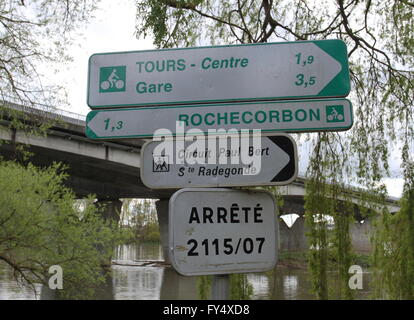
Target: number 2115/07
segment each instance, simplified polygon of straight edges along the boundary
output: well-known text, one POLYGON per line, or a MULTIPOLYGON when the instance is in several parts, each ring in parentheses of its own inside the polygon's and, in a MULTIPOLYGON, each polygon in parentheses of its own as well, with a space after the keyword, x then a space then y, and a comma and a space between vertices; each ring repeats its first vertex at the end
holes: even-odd
POLYGON ((198 256, 200 252, 205 254, 206 256, 212 254, 218 255, 222 253, 226 255, 236 254, 241 253, 250 254, 255 253, 256 250, 259 255, 262 251, 263 245, 265 241, 265 237, 258 237, 254 239, 248 237, 246 238, 233 239, 231 238, 224 238, 222 242, 217 238, 210 241, 210 239, 205 239, 201 241, 201 249, 202 250, 198 251, 198 241, 194 239, 187 240, 187 244, 191 246, 187 254, 189 256, 198 256))

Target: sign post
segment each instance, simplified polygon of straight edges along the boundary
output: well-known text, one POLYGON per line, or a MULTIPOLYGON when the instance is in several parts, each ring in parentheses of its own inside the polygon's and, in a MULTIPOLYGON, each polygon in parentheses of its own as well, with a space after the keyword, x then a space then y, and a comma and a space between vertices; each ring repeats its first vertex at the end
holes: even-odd
POLYGON ((223 275, 215 275, 213 276, 211 293, 213 301, 214 300, 228 300, 230 295, 229 281, 229 277, 228 273, 223 275))
POLYGON ((307 98, 342 97, 349 95, 350 83, 348 61, 346 45, 342 40, 331 40, 303 41, 222 46, 106 53, 95 54, 90 57, 89 62, 87 103, 92 109, 118 107, 160 105, 174 105, 199 103, 307 98))
POLYGON ((168 231, 168 256, 175 270, 184 276, 214 275, 212 294, 214 299, 229 299, 229 274, 268 271, 277 263, 279 228, 276 202, 270 193, 262 190, 240 190, 208 187, 287 185, 296 178, 298 169, 297 148, 294 140, 284 133, 349 130, 353 124, 352 103, 344 98, 350 93, 350 80, 346 42, 333 40, 322 40, 138 51, 93 54, 89 59, 87 104, 93 109, 86 117, 86 137, 99 140, 150 138, 157 140, 146 143, 141 150, 141 179, 146 186, 153 189, 182 188, 171 197, 168 204, 168 228, 164 219, 164 231, 168 231), (251 131, 260 130, 262 136, 250 145, 250 137, 232 138, 251 131), (226 143, 210 144, 211 140, 220 141, 221 136, 226 143), (202 141, 207 134, 207 143, 200 147, 202 141), (166 137, 165 142, 156 139, 166 137))

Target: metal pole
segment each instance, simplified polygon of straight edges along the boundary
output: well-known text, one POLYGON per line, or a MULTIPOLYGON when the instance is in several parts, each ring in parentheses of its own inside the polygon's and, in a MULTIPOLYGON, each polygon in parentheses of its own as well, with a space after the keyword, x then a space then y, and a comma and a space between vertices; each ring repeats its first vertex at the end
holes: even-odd
POLYGON ((213 278, 212 284, 211 299, 216 300, 228 300, 229 298, 229 289, 230 291, 229 284, 229 276, 230 275, 227 274, 223 275, 214 275, 213 278))

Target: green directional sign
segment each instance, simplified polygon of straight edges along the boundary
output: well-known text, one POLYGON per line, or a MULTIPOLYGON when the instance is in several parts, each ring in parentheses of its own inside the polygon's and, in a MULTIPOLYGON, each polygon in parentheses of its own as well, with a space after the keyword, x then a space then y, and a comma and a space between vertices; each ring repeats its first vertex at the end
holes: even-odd
POLYGON ((204 47, 93 54, 89 60, 87 104, 92 108, 103 108, 158 105, 180 105, 185 104, 287 99, 334 97, 345 97, 351 92, 346 44, 340 40, 320 40, 224 46, 204 47))
POLYGON ((282 132, 344 131, 352 127, 353 122, 352 105, 348 99, 313 99, 311 100, 296 100, 288 101, 227 104, 225 108, 220 104, 206 104, 179 106, 151 107, 145 107, 126 109, 115 109, 93 110, 87 116, 86 134, 89 138, 100 139, 149 138, 169 132, 175 136, 184 136, 189 129, 199 129, 199 132, 207 134, 210 130, 221 129, 227 130, 235 129, 239 130, 246 129, 252 130, 259 129, 265 134, 282 132), (179 121, 182 126, 176 126, 179 121), (156 131, 163 128, 165 131, 156 131))

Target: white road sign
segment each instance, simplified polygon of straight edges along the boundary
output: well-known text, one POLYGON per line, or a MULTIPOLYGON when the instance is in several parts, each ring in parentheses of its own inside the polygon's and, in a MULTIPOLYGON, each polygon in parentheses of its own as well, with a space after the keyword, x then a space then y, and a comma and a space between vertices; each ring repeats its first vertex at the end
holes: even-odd
POLYGON ((181 274, 189 276, 200 275, 258 272, 262 272, 272 269, 277 261, 278 236, 277 209, 273 196, 269 193, 264 191, 200 188, 189 188, 177 191, 171 198, 169 204, 169 247, 170 259, 175 270, 181 274))
POLYGON ((262 133, 293 132, 336 131, 341 131, 351 129, 353 123, 352 104, 348 99, 330 99, 318 100, 305 100, 249 103, 225 104, 225 106, 217 104, 165 107, 135 108, 131 109, 93 110, 87 116, 86 135, 92 139, 107 139, 146 138, 165 134, 155 132, 162 128, 177 136, 184 136, 189 129, 200 129, 204 134, 213 129, 261 129, 262 133), (177 126, 177 121, 181 121, 184 126, 177 126))
POLYGON ((141 150, 141 180, 148 188, 155 189, 181 188, 188 187, 218 187, 239 186, 284 185, 291 183, 297 177, 297 149, 295 141, 289 135, 275 135, 277 136, 262 137, 257 140, 241 137, 234 140, 228 139, 212 139, 200 142, 179 140, 169 141, 151 141, 146 143, 141 150), (193 147, 194 143, 199 145, 193 147))
POLYGON ((348 95, 350 90, 347 50, 345 43, 340 40, 320 40, 318 41, 304 41, 190 48, 104 53, 94 54, 89 60, 87 104, 92 108, 184 104, 207 102, 218 102, 287 99, 313 97, 343 97, 348 95))

